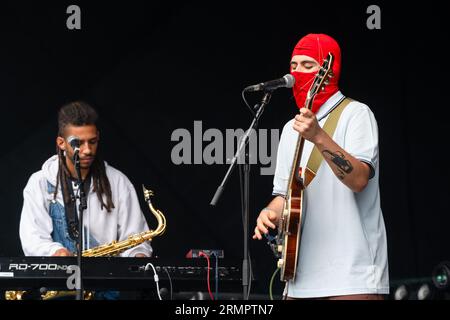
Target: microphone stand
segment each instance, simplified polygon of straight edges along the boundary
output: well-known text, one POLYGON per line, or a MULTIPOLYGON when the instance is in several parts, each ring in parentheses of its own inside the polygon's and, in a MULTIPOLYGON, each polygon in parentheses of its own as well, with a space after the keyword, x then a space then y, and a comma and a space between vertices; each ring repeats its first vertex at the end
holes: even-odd
POLYGON ((77 181, 80 198, 80 203, 78 209, 79 224, 78 227, 78 243, 77 262, 79 274, 78 282, 79 284, 79 288, 77 288, 76 300, 84 300, 84 288, 82 278, 82 263, 83 241, 83 212, 87 207, 87 201, 86 196, 84 190, 84 183, 81 175, 80 158, 77 150, 74 155, 74 163, 77 176, 77 181))
POLYGON ((248 293, 249 279, 249 272, 248 249, 248 230, 249 208, 249 192, 250 188, 249 184, 250 168, 248 149, 247 146, 252 129, 256 129, 260 118, 263 112, 265 107, 269 102, 272 94, 272 90, 266 90, 260 104, 256 104, 254 108, 256 112, 251 125, 242 138, 238 148, 233 158, 222 182, 217 189, 213 198, 210 204, 212 206, 216 205, 235 166, 237 161, 245 149, 245 156, 243 186, 241 186, 241 190, 243 190, 242 201, 242 209, 244 229, 244 246, 242 270, 243 300, 248 300, 249 291, 248 293))

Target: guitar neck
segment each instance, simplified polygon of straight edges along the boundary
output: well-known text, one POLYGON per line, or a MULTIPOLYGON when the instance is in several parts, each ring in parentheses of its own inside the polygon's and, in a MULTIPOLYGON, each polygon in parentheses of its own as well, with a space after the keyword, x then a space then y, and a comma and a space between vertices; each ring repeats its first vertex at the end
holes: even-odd
POLYGON ((291 187, 293 183, 302 183, 301 178, 299 174, 299 170, 304 144, 304 139, 300 134, 299 137, 297 141, 295 154, 291 169, 291 171, 288 188, 290 188, 291 187))
MULTIPOLYGON (((291 172, 289 181, 288 190, 290 189, 293 183, 299 183, 302 187, 303 189, 303 182, 300 175, 299 174, 299 169, 303 151, 304 145, 305 140, 301 134, 299 134, 297 141, 294 158, 291 168, 291 172)), ((305 104, 305 108, 311 110, 312 106, 313 99, 311 98, 307 98, 305 104)))

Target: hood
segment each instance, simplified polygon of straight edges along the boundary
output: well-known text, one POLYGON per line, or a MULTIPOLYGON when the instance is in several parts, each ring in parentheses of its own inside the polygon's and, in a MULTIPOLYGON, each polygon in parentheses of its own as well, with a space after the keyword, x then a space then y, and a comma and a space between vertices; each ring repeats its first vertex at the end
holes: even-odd
POLYGON ((54 155, 47 160, 46 160, 42 166, 42 170, 44 174, 44 176, 47 180, 49 182, 54 186, 56 185, 56 181, 58 169, 58 155, 54 155))

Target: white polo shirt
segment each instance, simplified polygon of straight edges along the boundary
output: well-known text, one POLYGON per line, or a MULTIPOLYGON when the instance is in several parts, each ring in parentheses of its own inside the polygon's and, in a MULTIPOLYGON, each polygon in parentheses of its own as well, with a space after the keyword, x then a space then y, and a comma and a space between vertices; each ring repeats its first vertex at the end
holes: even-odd
MULTIPOLYGON (((378 131, 375 117, 367 105, 352 100, 342 113, 333 137, 334 141, 354 157, 371 165, 372 176, 364 190, 359 193, 355 193, 337 178, 327 163, 323 160, 315 178, 304 192, 304 216, 297 272, 295 282, 290 281, 287 288, 288 296, 301 298, 370 293, 389 294, 387 248, 385 227, 380 205, 379 178, 378 131)), ((273 194, 286 195, 298 134, 293 128, 293 119, 284 126, 278 147, 277 164, 275 173, 273 194)), ((323 126, 330 112, 344 96, 338 91, 322 106, 316 116, 321 126, 323 126)), ((305 167, 314 145, 306 140, 300 166, 305 167)))

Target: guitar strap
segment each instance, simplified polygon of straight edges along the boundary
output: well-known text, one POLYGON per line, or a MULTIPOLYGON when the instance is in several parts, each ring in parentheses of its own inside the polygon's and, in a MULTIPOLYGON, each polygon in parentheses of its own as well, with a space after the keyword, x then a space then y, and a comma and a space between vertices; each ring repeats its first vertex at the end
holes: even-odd
MULTIPOLYGON (((332 138, 338 122, 341 115, 343 111, 349 103, 354 100, 346 97, 339 104, 339 105, 334 108, 329 115, 323 127, 324 131, 332 138)), ((323 160, 323 156, 316 146, 315 146, 312 151, 309 159, 307 163, 307 169, 313 173, 312 177, 315 177, 320 166, 323 160)), ((311 179, 309 183, 313 180, 311 179)))

